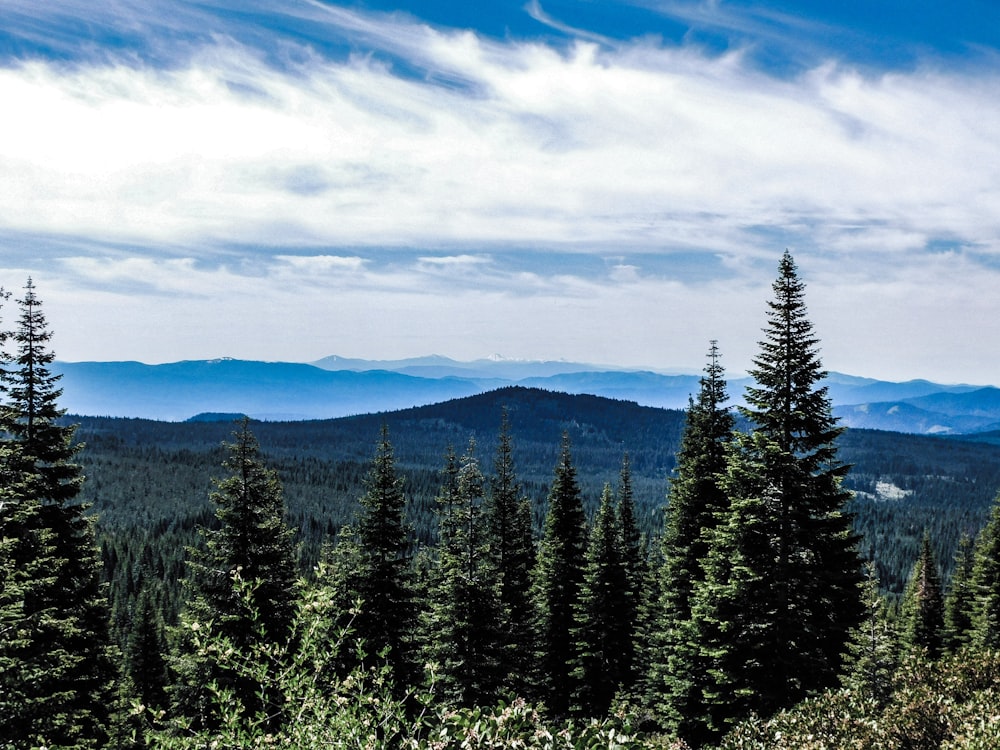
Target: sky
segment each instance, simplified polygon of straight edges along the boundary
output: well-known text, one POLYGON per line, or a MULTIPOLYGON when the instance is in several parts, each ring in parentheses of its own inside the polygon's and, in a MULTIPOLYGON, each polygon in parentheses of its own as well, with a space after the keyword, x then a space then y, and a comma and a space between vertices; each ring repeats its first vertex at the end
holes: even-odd
MULTIPOLYGON (((753 366, 780 255, 788 248, 797 263, 826 369, 882 379, 1000 384, 1000 4, 992 0, 617 0, 434 0, 330 2, 319 0, 0 0, 0 284, 19 295, 29 275, 42 298, 59 359, 161 362, 220 357, 307 362, 329 355, 387 360, 436 353, 465 361, 496 354, 515 359, 557 359, 696 373, 714 339, 730 374, 753 366)), ((16 313, 10 302, 0 313, 7 325, 16 313)))

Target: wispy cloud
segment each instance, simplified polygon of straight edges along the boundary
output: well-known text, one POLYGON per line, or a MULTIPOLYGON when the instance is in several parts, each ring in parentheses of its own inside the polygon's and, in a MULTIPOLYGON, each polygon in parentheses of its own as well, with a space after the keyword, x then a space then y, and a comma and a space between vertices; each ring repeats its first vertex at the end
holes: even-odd
MULTIPOLYGON (((765 291, 776 253, 790 245, 808 268, 861 305, 858 290, 886 289, 881 301, 906 297, 949 302, 934 291, 935 275, 910 273, 915 257, 951 280, 943 256, 984 283, 998 281, 991 259, 1000 249, 1000 164, 1000 66, 982 57, 978 69, 925 66, 878 72, 832 59, 792 74, 773 75, 755 63, 746 44, 725 52, 647 37, 615 40, 547 15, 544 4, 530 3, 526 12, 576 39, 560 45, 437 27, 400 13, 368 13, 320 2, 176 4, 170 12, 125 0, 108 9, 62 1, 43 5, 12 0, 6 34, 14 53, 0 69, 0 175, 0 234, 29 240, 67 301, 73 284, 115 297, 146 292, 212 301, 243 293, 279 304, 269 285, 309 288, 310 303, 366 331, 346 306, 377 290, 407 314, 385 313, 381 321, 423 331, 484 308, 480 296, 523 326, 533 313, 561 323, 587 321, 579 348, 614 326, 642 328, 657 317, 656 336, 683 335, 659 311, 693 305, 706 330, 690 331, 697 362, 705 340, 722 336, 710 327, 765 291), (72 52, 72 25, 87 16, 94 25, 94 51, 72 52), (598 304, 629 311, 615 318, 596 311, 598 304), (323 301, 323 288, 339 293, 337 302, 323 301), (721 299, 725 309, 717 315, 705 309, 721 299), (831 268, 850 275, 849 291, 831 268), (267 28, 246 19, 266 16, 267 28)), ((808 22, 813 36, 823 24, 757 13, 734 14, 725 3, 652 3, 689 24, 757 38, 808 22)), ((639 338, 622 357, 634 359, 652 344, 639 338)), ((513 337, 475 315, 485 335, 513 337)), ((23 254, 2 264, 17 272, 30 263, 23 254)))
POLYGON ((921 73, 870 78, 830 65, 793 81, 772 80, 741 65, 738 58, 698 58, 689 51, 641 46, 614 53, 581 43, 566 54, 533 44, 509 44, 503 51, 468 34, 438 35, 429 51, 443 69, 460 68, 477 86, 477 95, 402 76, 368 58, 310 63, 294 73, 274 70, 244 47, 222 44, 206 49, 185 69, 166 71, 103 65, 68 71, 52 63, 34 62, 0 71, 0 93, 15 114, 0 124, 0 167, 11 177, 0 196, 0 205, 8 230, 56 232, 156 244, 181 241, 449 246, 459 243, 626 243, 631 247, 669 247, 688 238, 712 250, 736 250, 750 225, 845 227, 835 243, 887 222, 919 242, 943 236, 978 246, 997 234, 998 178, 980 165, 997 161, 999 147, 993 135, 1000 125, 996 70, 976 77, 921 73))

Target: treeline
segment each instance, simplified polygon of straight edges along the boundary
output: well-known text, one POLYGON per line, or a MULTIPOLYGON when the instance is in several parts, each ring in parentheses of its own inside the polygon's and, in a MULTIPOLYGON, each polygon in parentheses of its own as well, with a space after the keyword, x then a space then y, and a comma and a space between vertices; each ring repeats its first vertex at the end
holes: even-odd
MULTIPOLYGON (((687 411, 661 529, 647 534, 637 509, 632 454, 625 453, 593 509, 586 508, 570 432, 548 453, 553 467, 540 520, 519 476, 509 414, 503 412, 487 466, 475 441, 454 445, 435 474, 430 528, 418 536, 395 450, 396 437, 384 426, 372 457, 364 459, 363 493, 349 525, 316 530, 331 538, 303 561, 301 528, 290 522, 281 476, 261 454, 253 424, 244 419, 218 458, 224 470, 206 512, 195 510, 183 523, 152 507, 148 521, 158 543, 106 544, 102 556, 118 590, 111 607, 92 525, 80 500, 81 480, 72 428, 61 423, 45 323, 29 280, 16 329, 3 339, 15 349, 3 362, 0 456, 0 747, 509 747, 943 747, 974 737, 985 748, 1000 740, 1000 724, 973 722, 981 708, 994 710, 1000 613, 1000 509, 977 541, 965 537, 945 592, 931 533, 921 530, 920 551, 899 603, 880 595, 876 569, 853 525, 839 440, 797 269, 787 252, 782 258, 745 408, 736 416, 727 406, 724 371, 714 342, 700 389, 687 411), (193 529, 197 539, 182 558, 162 542, 173 537, 179 545, 193 529), (177 597, 167 589, 172 580, 184 581, 177 597)), ((135 492, 156 483, 135 464, 135 492)))

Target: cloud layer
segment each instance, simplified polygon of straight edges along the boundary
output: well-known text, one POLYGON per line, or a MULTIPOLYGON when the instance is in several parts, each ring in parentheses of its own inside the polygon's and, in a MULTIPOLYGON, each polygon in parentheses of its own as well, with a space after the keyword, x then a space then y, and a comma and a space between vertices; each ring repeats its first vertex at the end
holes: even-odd
MULTIPOLYGON (((243 294, 259 300, 251 319, 260 325, 302 287, 342 330, 368 331, 359 339, 299 341, 297 360, 334 352, 388 356, 436 351, 477 357, 505 344, 518 356, 566 356, 663 365, 697 363, 708 339, 750 335, 749 345, 733 344, 743 367, 760 326, 733 322, 762 307, 778 253, 790 246, 817 294, 823 339, 838 337, 836 369, 853 367, 855 349, 872 362, 923 309, 941 332, 963 320, 970 276, 988 299, 1000 244, 1000 69, 987 54, 974 66, 923 65, 880 72, 832 59, 783 77, 761 69, 747 47, 725 52, 649 38, 611 40, 552 18, 535 2, 528 10, 567 39, 494 38, 468 30, 434 27, 408 15, 365 13, 316 2, 291 3, 264 28, 220 5, 206 17, 194 5, 154 19, 124 2, 135 41, 68 60, 53 52, 71 18, 91 11, 63 2, 34 24, 21 22, 21 45, 47 54, 24 54, 0 67, 0 98, 9 114, 0 120, 0 233, 30 249, 10 256, 3 277, 26 271, 49 276, 64 308, 102 298, 121 310, 157 297, 174 313, 185 299, 232 311, 243 294), (884 316, 885 335, 846 328, 858 307, 838 309, 837 298, 884 316), (542 339, 566 333, 560 311, 590 327, 573 346, 542 339), (412 346, 414 331, 439 331, 462 321, 449 347, 446 336, 412 346), (351 314, 368 299, 384 311, 384 325, 351 314), (541 320, 538 340, 518 340, 527 320, 541 320), (513 317, 513 330, 489 322, 488 309, 513 317), (648 342, 631 334, 654 319, 648 342)), ((140 359, 170 360, 169 350, 213 357, 230 335, 182 326, 157 352, 123 333, 140 359)), ((895 374, 904 368, 860 362, 854 372, 895 374)), ((889 359, 920 370, 922 358, 900 349, 889 359)), ((250 325, 238 356, 259 356, 250 325)), ((997 318, 994 303, 980 299, 978 312, 997 318)))

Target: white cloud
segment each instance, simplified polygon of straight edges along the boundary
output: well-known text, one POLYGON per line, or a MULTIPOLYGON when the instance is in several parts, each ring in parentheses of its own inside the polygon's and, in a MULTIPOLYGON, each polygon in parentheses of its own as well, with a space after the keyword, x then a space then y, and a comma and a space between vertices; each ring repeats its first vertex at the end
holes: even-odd
POLYGON ((306 34, 255 47, 227 28, 185 36, 185 52, 166 68, 106 54, 72 64, 38 61, 0 67, 0 229, 6 236, 66 239, 102 248, 87 257, 40 242, 38 263, 80 359, 97 346, 86 329, 98 330, 108 356, 161 360, 172 355, 314 358, 331 353, 383 357, 438 352, 471 357, 498 350, 518 356, 581 358, 669 366, 701 362, 708 339, 719 339, 735 370, 748 365, 778 252, 790 244, 806 277, 829 366, 869 374, 919 368, 925 343, 957 357, 972 347, 970 320, 1000 320, 993 292, 998 274, 984 261, 1000 249, 1000 65, 976 71, 917 68, 909 73, 863 74, 832 62, 793 78, 777 79, 755 70, 740 51, 720 56, 646 39, 614 46, 586 40, 564 48, 437 29, 400 15, 365 14, 318 3, 302 3, 285 19, 318 35, 340 33, 358 53, 324 56, 306 34), (704 253, 708 282, 658 277, 641 254, 704 253), (293 328, 308 329, 309 342, 286 335, 293 328), (532 262, 538 250, 552 254, 545 265, 532 262), (427 342, 434 331, 455 344, 427 342))
POLYGON ((921 72, 870 78, 829 65, 793 81, 779 81, 751 71, 737 57, 709 58, 691 50, 651 46, 647 41, 617 52, 581 42, 566 53, 537 44, 488 42, 468 32, 447 33, 374 17, 364 27, 408 50, 423 43, 420 63, 462 78, 470 87, 451 87, 400 75, 366 57, 339 62, 312 57, 293 71, 278 71, 247 49, 226 41, 202 50, 187 67, 166 71, 120 65, 66 67, 40 61, 0 71, 0 93, 11 115, 0 122, 0 169, 9 176, 0 192, 0 214, 8 230, 50 232, 156 244, 230 241, 281 244, 444 246, 465 243, 607 244, 652 249, 690 244, 729 252, 748 242, 747 227, 821 226, 833 246, 888 225, 901 236, 992 244, 1000 226, 1000 177, 982 166, 999 161, 1000 72, 977 77, 921 72))

